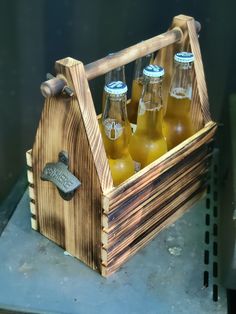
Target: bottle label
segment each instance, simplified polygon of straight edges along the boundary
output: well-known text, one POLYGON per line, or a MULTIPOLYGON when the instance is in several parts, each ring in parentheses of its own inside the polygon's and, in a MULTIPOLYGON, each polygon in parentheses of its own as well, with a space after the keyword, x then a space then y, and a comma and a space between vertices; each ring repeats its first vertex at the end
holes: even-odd
POLYGON ((186 89, 179 87, 177 88, 175 88, 171 89, 170 95, 175 98, 180 99, 187 98, 191 99, 192 95, 192 88, 190 87, 186 89))
POLYGON ((135 174, 136 173, 141 169, 141 163, 140 163, 136 161, 134 161, 135 174))
POLYGON ((107 119, 104 121, 103 122, 105 133, 110 140, 115 140, 117 139, 122 135, 123 131, 123 127, 120 123, 113 119, 107 119))

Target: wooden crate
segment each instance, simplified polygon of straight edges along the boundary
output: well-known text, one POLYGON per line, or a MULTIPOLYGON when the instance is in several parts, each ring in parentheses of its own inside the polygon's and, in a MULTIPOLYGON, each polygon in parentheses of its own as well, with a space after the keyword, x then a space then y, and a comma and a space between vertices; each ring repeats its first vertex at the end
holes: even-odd
POLYGON ((150 241, 160 231, 178 218, 202 196, 205 190, 210 157, 212 153, 212 141, 216 128, 216 123, 211 120, 209 109, 208 98, 195 21, 192 17, 180 15, 174 18, 170 29, 165 33, 147 40, 85 66, 79 61, 69 58, 57 61, 55 66, 57 77, 67 82, 74 92, 72 97, 61 94, 46 98, 42 116, 38 127, 33 149, 27 152, 28 176, 32 227, 62 247, 68 252, 105 276, 114 272, 131 256, 150 241), (164 90, 168 92, 173 65, 173 56, 176 51, 188 50, 195 54, 192 108, 192 117, 196 130, 195 134, 118 186, 114 187, 99 128, 88 81, 113 69, 159 49, 156 63, 161 64, 166 69, 166 77, 164 81, 164 90), (69 170, 81 181, 81 185, 76 191, 73 198, 69 201, 64 200, 59 194, 55 185, 50 182, 41 180, 42 171, 48 162, 57 162, 59 151, 67 151, 69 158, 69 170))

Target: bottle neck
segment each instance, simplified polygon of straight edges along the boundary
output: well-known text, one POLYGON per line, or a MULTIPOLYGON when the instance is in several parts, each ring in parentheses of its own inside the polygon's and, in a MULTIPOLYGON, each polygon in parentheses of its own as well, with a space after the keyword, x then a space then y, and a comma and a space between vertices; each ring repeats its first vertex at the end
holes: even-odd
POLYGON ((162 79, 160 78, 152 78, 144 77, 144 85, 141 98, 141 101, 145 107, 146 110, 152 110, 157 108, 159 111, 162 107, 162 79))
POLYGON ((127 99, 126 94, 116 95, 106 93, 105 98, 105 107, 104 111, 102 115, 102 119, 103 121, 107 119, 112 119, 118 122, 123 123, 127 121, 128 121, 127 114, 126 105, 127 99))
POLYGON ((123 66, 119 66, 121 67, 118 67, 110 71, 111 72, 106 73, 105 78, 105 85, 113 81, 121 81, 125 83, 126 83, 125 74, 125 67, 123 66))
POLYGON ((149 54, 145 56, 136 60, 135 62, 134 75, 133 79, 136 80, 141 81, 142 83, 143 77, 143 69, 151 63, 153 62, 153 54, 149 54))
POLYGON ((191 99, 192 93, 192 63, 180 63, 176 62, 175 65, 172 82, 171 83, 170 94, 174 94, 177 90, 183 98, 187 98, 191 99))
POLYGON ((106 152, 108 158, 113 159, 119 159, 129 155, 128 146, 131 134, 131 128, 127 117, 126 102, 126 94, 118 95, 106 94, 105 108, 102 117, 102 127, 101 131, 106 152))

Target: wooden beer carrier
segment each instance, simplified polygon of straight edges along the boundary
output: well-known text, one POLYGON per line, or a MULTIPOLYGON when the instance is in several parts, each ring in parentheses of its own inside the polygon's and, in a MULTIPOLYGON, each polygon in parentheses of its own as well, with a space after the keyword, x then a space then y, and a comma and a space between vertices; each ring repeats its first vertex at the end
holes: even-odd
POLYGON ((57 77, 42 83, 42 91, 46 98, 33 149, 27 152, 28 176, 32 227, 95 270, 106 276, 117 270, 124 262, 152 239, 164 228, 172 223, 197 201, 201 198, 206 188, 213 137, 216 130, 216 123, 211 120, 206 84, 196 28, 199 24, 191 17, 180 15, 173 19, 172 26, 167 32, 142 42, 92 63, 84 66, 81 62, 71 58, 67 58, 57 61, 55 66, 57 77), (165 101, 168 92, 172 70, 174 53, 178 51, 191 51, 195 54, 194 69, 194 77, 191 116, 196 129, 195 134, 137 173, 118 186, 114 187, 106 155, 88 82, 89 80, 104 74, 111 70, 160 49, 155 62, 164 67, 166 72, 163 89, 165 101), (68 177, 68 171, 77 181, 77 189, 69 193, 62 192, 60 187, 66 189, 73 185, 68 177), (51 181, 42 180, 45 173, 51 177, 51 181), (57 184, 52 183, 55 178, 57 184))

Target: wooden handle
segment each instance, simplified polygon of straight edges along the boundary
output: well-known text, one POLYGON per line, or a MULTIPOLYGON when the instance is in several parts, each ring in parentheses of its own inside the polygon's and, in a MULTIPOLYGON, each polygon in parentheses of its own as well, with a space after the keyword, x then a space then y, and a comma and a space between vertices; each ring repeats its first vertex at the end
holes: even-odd
MULTIPOLYGON (((182 40, 183 36, 183 33, 180 27, 174 27, 173 29, 166 32, 160 35, 151 38, 129 47, 120 51, 116 53, 111 54, 103 58, 91 63, 85 65, 85 68, 87 79, 90 80, 102 75, 118 67, 129 63, 148 54, 149 54, 169 45, 182 40)), ((197 21, 195 21, 196 32, 198 33, 201 29, 201 24, 197 21)))
POLYGON ((40 87, 41 92, 42 94, 45 98, 54 96, 58 95, 63 92, 67 95, 71 97, 74 93, 73 92, 67 85, 66 79, 60 75, 58 77, 54 77, 52 74, 48 73, 47 72, 47 76, 48 80, 42 83, 40 87))
POLYGON ((194 20, 195 24, 196 31, 198 34, 201 30, 201 23, 200 22, 195 20, 195 22, 194 20))
POLYGON ((63 80, 55 77, 42 83, 40 87, 41 92, 42 94, 45 98, 54 96, 58 94, 62 91, 66 84, 67 83, 63 80))
POLYGON ((95 78, 104 74, 118 67, 129 63, 137 59, 171 44, 172 44, 182 39, 182 32, 180 28, 176 27, 171 30, 166 32, 162 34, 151 38, 134 45, 108 56, 86 65, 85 66, 86 75, 88 80, 95 78))

